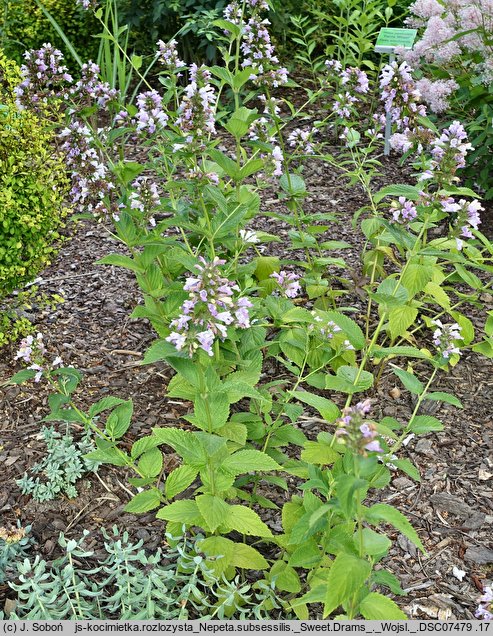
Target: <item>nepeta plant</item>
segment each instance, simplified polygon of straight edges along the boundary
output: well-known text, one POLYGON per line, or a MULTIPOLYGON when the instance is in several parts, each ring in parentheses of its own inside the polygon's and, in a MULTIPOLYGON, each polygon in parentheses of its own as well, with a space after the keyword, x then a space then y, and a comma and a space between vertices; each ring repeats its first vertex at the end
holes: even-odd
MULTIPOLYGON (((374 489, 384 489, 396 469, 419 481, 419 472, 409 459, 398 456, 406 437, 442 431, 441 421, 420 411, 425 400, 438 400, 461 406, 455 395, 432 389, 438 375, 457 363, 466 347, 493 355, 491 316, 485 326, 485 339, 474 344, 474 325, 460 310, 464 302, 480 303, 480 294, 491 285, 479 277, 492 272, 492 246, 478 230, 480 206, 475 192, 460 186, 459 175, 471 146, 459 121, 439 132, 426 117, 406 65, 384 69, 385 107, 406 140, 419 131, 420 154, 415 161, 416 183, 391 185, 376 192, 381 114, 374 120, 368 108, 369 78, 361 69, 331 63, 320 90, 308 93, 307 104, 319 98, 327 101, 327 120, 316 125, 320 130, 333 123, 341 130, 345 145, 339 157, 328 153, 311 128, 297 125, 303 111, 272 93, 287 80, 273 49, 264 15, 265 1, 232 2, 216 24, 225 66, 184 68, 172 45, 159 44, 161 90, 141 91, 134 102, 115 106, 111 128, 101 136, 78 105, 58 95, 89 130, 107 190, 101 189, 97 214, 127 251, 106 256, 99 262, 133 270, 143 297, 131 316, 148 319, 158 336, 144 357, 144 364, 165 360, 176 372, 167 387, 167 395, 193 405, 175 427, 158 427, 123 449, 120 443, 130 425, 133 402, 105 397, 83 413, 72 396, 81 376, 75 370, 31 369, 14 382, 41 373, 55 390, 50 418, 79 422, 95 433, 97 449, 86 457, 135 472, 129 482, 139 490, 125 508, 134 513, 154 510, 172 535, 185 527, 203 534, 200 549, 215 560, 214 571, 232 586, 238 569, 249 568, 262 573, 259 589, 268 596, 270 589, 290 593, 290 606, 300 619, 310 616, 309 604, 322 603, 324 616, 404 619, 396 603, 382 594, 382 586, 402 594, 396 578, 384 569, 375 570, 392 545, 382 525, 391 524, 424 552, 423 543, 406 518, 389 504, 370 504, 374 489), (366 237, 360 263, 362 283, 348 279, 346 260, 330 251, 347 249, 348 243, 323 239, 335 215, 305 210, 308 187, 303 178, 303 164, 308 155, 342 171, 350 185, 360 184, 369 201, 352 219, 366 237), (385 369, 391 369, 414 398, 413 413, 379 419, 377 404, 367 402, 385 369), (264 252, 276 237, 255 228, 259 213, 287 224, 287 244, 281 257, 264 252), (287 476, 295 478, 300 494, 291 493, 281 512, 282 533, 278 534, 262 518, 262 507, 278 511, 279 494, 289 491, 287 476), (306 405, 318 412, 324 425, 316 439, 308 439, 296 424, 306 405), (127 138, 137 144, 145 161, 126 161, 121 151, 127 138), (261 194, 268 189, 277 193, 279 204, 271 211, 264 209, 261 194), (162 449, 180 457, 180 466, 166 472, 162 449), (275 545, 276 557, 267 561, 262 544, 275 545), (413 360, 420 360, 420 378, 413 368, 413 360), (270 367, 277 376, 270 380, 265 371, 270 367), (109 141, 121 141, 116 153, 109 141)), ((241 599, 245 593, 240 587, 231 598, 241 599)), ((74 167, 76 183, 84 173, 74 167)))

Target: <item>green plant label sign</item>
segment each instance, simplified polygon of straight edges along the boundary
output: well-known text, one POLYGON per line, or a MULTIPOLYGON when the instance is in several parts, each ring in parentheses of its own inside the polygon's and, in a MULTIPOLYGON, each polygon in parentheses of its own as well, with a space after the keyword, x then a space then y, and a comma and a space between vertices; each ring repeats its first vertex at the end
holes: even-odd
POLYGON ((375 47, 375 52, 386 53, 393 53, 395 48, 400 47, 407 49, 411 49, 417 34, 417 29, 389 28, 382 28, 379 33, 375 47))

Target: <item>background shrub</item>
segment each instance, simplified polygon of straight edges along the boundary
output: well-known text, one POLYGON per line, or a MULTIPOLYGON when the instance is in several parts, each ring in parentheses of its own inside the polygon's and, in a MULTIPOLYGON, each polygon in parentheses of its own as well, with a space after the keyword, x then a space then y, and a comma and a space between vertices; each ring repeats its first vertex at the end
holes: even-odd
MULTIPOLYGON (((3 0, 3 27, 0 25, 0 45, 7 56, 20 62, 24 51, 33 48, 39 48, 42 44, 49 42, 64 52, 67 63, 72 69, 76 69, 76 64, 67 51, 62 39, 35 0, 3 0)), ((82 59, 94 59, 97 55, 99 40, 90 36, 100 32, 100 27, 92 12, 83 10, 75 0, 43 0, 43 4, 46 9, 56 20, 67 37, 74 45, 82 59)))
MULTIPOLYGON (((17 110, 13 97, 13 88, 19 81, 19 70, 16 64, 0 53, 0 302, 13 290, 34 279, 41 270, 48 265, 60 242, 59 230, 68 211, 64 203, 69 184, 61 156, 56 152, 53 135, 34 113, 17 110)), ((5 317, 0 305, 1 326, 0 345, 7 339, 5 317)))

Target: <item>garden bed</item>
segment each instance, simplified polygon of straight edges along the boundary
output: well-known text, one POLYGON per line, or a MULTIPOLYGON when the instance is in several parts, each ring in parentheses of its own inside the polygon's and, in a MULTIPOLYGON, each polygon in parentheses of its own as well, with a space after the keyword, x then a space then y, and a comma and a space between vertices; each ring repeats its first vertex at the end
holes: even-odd
MULTIPOLYGON (((493 568, 493 421, 491 406, 493 394, 493 361, 465 351, 460 364, 438 380, 435 390, 451 391, 463 402, 463 410, 433 401, 446 430, 410 440, 401 453, 411 459, 421 471, 422 481, 418 484, 398 473, 379 496, 408 516, 423 541, 428 555, 422 556, 406 538, 394 531, 395 543, 384 563, 395 573, 409 594, 396 599, 409 617, 471 619, 485 579, 491 579, 493 568)), ((44 337, 48 349, 85 374, 76 399, 85 407, 107 394, 133 399, 135 407, 133 423, 127 434, 128 445, 157 426, 176 426, 190 405, 179 400, 166 398, 166 386, 173 372, 163 364, 140 366, 140 359, 156 335, 146 321, 129 319, 129 314, 140 298, 132 273, 120 268, 96 265, 94 261, 119 248, 102 225, 83 220, 51 266, 43 272, 39 284, 43 292, 61 294, 66 300, 53 311, 33 309, 30 317, 44 337)), ((45 452, 38 436, 43 416, 48 412, 46 388, 30 384, 4 388, 0 406, 0 525, 31 525, 36 544, 31 550, 49 561, 58 554, 57 538, 61 531, 69 537, 80 537, 83 529, 90 529, 89 546, 101 544, 100 527, 110 528, 116 523, 152 551, 163 544, 162 522, 152 513, 136 516, 122 511, 133 493, 121 469, 105 467, 78 482, 79 497, 39 503, 21 494, 15 483, 45 452)), ((353 213, 366 201, 358 188, 347 189, 334 169, 309 161, 304 175, 311 189, 305 210, 333 212, 339 217, 324 238, 349 241, 354 247, 341 252, 350 266, 358 262, 360 236, 349 224, 353 213)), ((375 392, 375 417, 396 416, 406 420, 413 411, 408 392, 396 390, 396 377, 386 370, 375 392)), ((325 425, 307 406, 298 424, 309 439, 314 439, 325 425)), ((386 159, 379 185, 403 182, 405 178, 394 159, 386 159)), ((8 379, 18 368, 13 361, 15 350, 3 349, 0 364, 0 382, 8 379)), ((256 222, 265 230, 282 238, 285 229, 280 222, 265 218, 256 222)), ((482 229, 487 238, 493 239, 493 210, 485 211, 482 229)), ((272 529, 279 531, 272 511, 263 511, 262 516, 272 529)), ((281 490, 270 495, 281 505, 292 495, 281 490)), ((13 591, 0 586, 0 610, 13 591)), ((481 299, 486 309, 493 309, 493 296, 484 293, 481 299)), ((164 460, 169 470, 177 465, 177 457, 170 453, 164 460)), ((277 199, 264 197, 263 206, 279 206, 277 199)), ((471 306, 465 313, 473 322, 476 318, 476 309, 471 306)), ((353 271, 356 292, 360 272, 353 271)), ((352 300, 358 305, 357 293, 352 300)))

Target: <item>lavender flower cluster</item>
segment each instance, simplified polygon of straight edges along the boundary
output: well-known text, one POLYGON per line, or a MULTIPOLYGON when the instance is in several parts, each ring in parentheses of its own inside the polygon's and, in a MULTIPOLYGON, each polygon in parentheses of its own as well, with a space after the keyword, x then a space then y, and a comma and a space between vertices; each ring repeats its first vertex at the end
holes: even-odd
POLYGON ((99 154, 93 133, 86 124, 76 120, 60 132, 59 136, 63 141, 61 148, 65 154, 67 166, 71 172, 72 178, 72 187, 70 192, 72 203, 77 211, 84 213, 89 211, 99 218, 108 211, 108 203, 106 199, 114 189, 114 185, 109 174, 108 169, 99 154))
POLYGON ((277 282, 277 291, 283 296, 290 298, 296 298, 301 292, 301 288, 298 275, 292 272, 288 272, 282 269, 280 272, 274 272, 269 276, 277 282))
POLYGON ((27 369, 35 371, 34 381, 38 383, 46 370, 52 369, 63 366, 62 357, 56 356, 51 363, 51 365, 47 365, 45 357, 47 351, 43 341, 43 334, 37 333, 36 337, 29 335, 21 341, 19 350, 17 352, 14 359, 17 360, 21 359, 28 365, 27 369))
POLYGON ((353 67, 343 68, 341 63, 337 60, 328 60, 324 63, 327 69, 327 81, 335 86, 334 101, 332 105, 332 111, 340 118, 344 120, 350 119, 352 115, 357 116, 356 104, 362 103, 362 96, 368 93, 369 89, 369 82, 367 74, 359 68, 353 67))
POLYGON ((14 90, 17 106, 21 109, 29 107, 35 109, 44 104, 50 99, 59 97, 65 93, 67 84, 74 82, 72 76, 67 72, 67 68, 63 63, 63 54, 49 43, 45 43, 40 49, 27 51, 24 53, 25 63, 21 65, 21 71, 22 81, 14 90))
POLYGON ((211 78, 210 72, 203 66, 199 68, 196 64, 192 64, 190 68, 190 82, 185 90, 185 94, 179 106, 178 111, 179 116, 175 123, 180 129, 182 133, 186 138, 186 143, 191 143, 195 140, 201 142, 207 135, 216 133, 215 124, 215 108, 216 96, 213 88, 209 82, 211 78))
POLYGON ((342 417, 337 421, 338 427, 335 433, 338 441, 346 445, 351 452, 365 456, 370 452, 382 453, 384 452, 377 437, 378 434, 374 423, 365 419, 371 408, 371 400, 366 400, 351 407, 346 407, 343 411, 342 417))
POLYGON ((468 151, 473 149, 471 144, 467 140, 467 134, 462 124, 458 121, 454 121, 449 127, 443 130, 439 137, 434 139, 431 144, 431 151, 432 159, 429 168, 420 176, 420 180, 433 178, 440 185, 447 184, 454 180, 454 176, 457 170, 465 166, 465 158, 468 151))
POLYGON ((156 222, 154 215, 159 208, 161 201, 157 184, 152 181, 149 177, 139 177, 132 182, 131 186, 133 190, 129 197, 130 209, 139 211, 144 219, 152 227, 156 227, 156 222))
POLYGON ((101 108, 106 107, 108 103, 118 99, 119 93, 117 89, 112 89, 107 82, 102 82, 99 77, 100 73, 100 67, 95 63, 91 61, 82 65, 81 70, 81 77, 70 90, 70 94, 74 100, 82 105, 92 105, 95 103, 101 108))
POLYGON ((191 358, 199 348, 212 357, 214 344, 217 339, 224 341, 227 336, 227 327, 246 329, 250 326, 250 317, 249 310, 253 305, 247 297, 237 297, 238 286, 222 275, 220 268, 226 262, 216 257, 211 263, 200 257, 200 263, 195 266, 198 272, 196 276, 187 278, 183 289, 189 293, 189 298, 181 305, 181 314, 170 323, 171 334, 165 339, 175 346, 178 351, 186 350, 191 358))
POLYGON ((307 155, 311 155, 315 154, 315 149, 313 143, 313 137, 319 131, 315 128, 311 128, 310 130, 304 130, 300 128, 295 128, 289 135, 287 141, 288 145, 294 150, 307 155))
POLYGON ((271 41, 268 29, 270 22, 266 19, 262 20, 257 16, 253 16, 248 21, 243 30, 243 41, 241 45, 241 51, 244 57, 242 64, 242 68, 251 68, 253 72, 250 78, 256 85, 266 85, 276 87, 286 84, 288 80, 288 73, 286 68, 279 66, 279 60, 275 53, 274 46, 271 41))
POLYGON ((461 335, 461 327, 456 323, 444 325, 439 319, 432 321, 432 324, 437 327, 433 334, 433 342, 437 348, 438 353, 444 358, 447 359, 454 354, 460 355, 460 349, 456 346, 456 342, 464 339, 461 335))
MULTIPOLYGON (((172 39, 167 44, 160 39, 157 43, 158 48, 157 57, 161 65, 168 71, 174 72, 178 69, 183 68, 186 66, 185 62, 180 59, 178 53, 176 40, 172 39)), ((177 77, 182 76, 178 72, 177 77)))
POLYGON ((474 614, 476 618, 489 621, 493 621, 493 588, 490 586, 486 586, 484 589, 484 593, 479 599, 479 606, 474 614))
POLYGON ((406 198, 402 196, 398 198, 398 201, 393 201, 391 204, 393 219, 396 223, 405 224, 409 223, 417 217, 417 209, 413 202, 406 199, 406 198))
POLYGON ((154 133, 159 129, 164 128, 168 122, 168 117, 163 108, 163 102, 162 98, 157 91, 153 89, 145 92, 138 95, 136 99, 138 110, 132 121, 136 128, 137 133, 145 135, 154 133))
POLYGON ((461 250, 463 246, 463 238, 474 238, 470 228, 477 230, 481 220, 478 212, 484 209, 477 199, 471 202, 461 199, 457 202, 451 197, 441 201, 442 208, 447 212, 452 214, 455 219, 453 235, 456 241, 457 249, 461 250))

